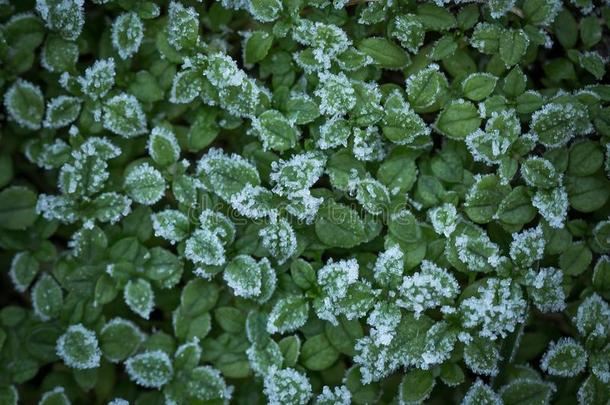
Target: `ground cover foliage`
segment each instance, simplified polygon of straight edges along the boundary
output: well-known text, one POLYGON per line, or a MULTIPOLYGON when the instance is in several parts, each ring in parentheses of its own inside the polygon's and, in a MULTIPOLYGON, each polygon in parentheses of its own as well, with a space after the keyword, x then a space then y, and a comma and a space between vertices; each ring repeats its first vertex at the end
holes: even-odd
POLYGON ((373 0, 224 0, 219 2, 108 0, 0 0, 0 85, 3 102, 0 141, 0 261, 3 273, 0 300, 0 404, 416 404, 608 404, 610 381, 610 87, 607 83, 610 4, 595 0, 373 0))

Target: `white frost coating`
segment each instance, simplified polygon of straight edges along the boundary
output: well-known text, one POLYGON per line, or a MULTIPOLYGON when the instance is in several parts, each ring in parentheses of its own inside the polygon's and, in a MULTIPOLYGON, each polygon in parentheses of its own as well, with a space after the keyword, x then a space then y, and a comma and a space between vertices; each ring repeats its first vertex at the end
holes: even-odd
POLYGON ((77 117, 80 110, 80 101, 78 98, 69 96, 62 95, 52 99, 47 102, 46 113, 45 118, 43 122, 43 127, 48 128, 57 129, 68 125, 74 121, 77 117), (53 112, 60 109, 70 103, 74 104, 74 103, 78 104, 78 108, 75 110, 75 114, 71 116, 65 116, 58 119, 55 117, 53 117, 53 112))
POLYGON ((185 7, 181 2, 175 1, 171 1, 168 10, 168 20, 169 22, 167 27, 168 41, 175 49, 180 50, 182 49, 182 45, 180 41, 181 37, 183 37, 185 33, 189 34, 190 26, 192 22, 198 23, 200 17, 196 10, 192 7, 185 7))
POLYGON ((340 385, 342 386, 337 386, 332 389, 328 386, 324 386, 321 393, 316 397, 315 404, 318 405, 351 405, 351 393, 345 385, 340 385))
POLYGON ((311 224, 315 218, 320 206, 324 200, 321 196, 317 198, 312 196, 310 190, 302 190, 288 195, 289 201, 288 205, 286 205, 286 211, 300 220, 305 222, 307 224, 311 224))
POLYGON ((356 259, 342 260, 335 262, 331 259, 327 264, 318 271, 317 278, 319 284, 324 291, 335 298, 344 298, 347 292, 347 287, 357 281, 359 266, 356 259))
POLYGON ((271 170, 270 179, 275 185, 272 191, 279 195, 283 195, 295 193, 311 188, 323 174, 326 162, 326 157, 321 154, 313 152, 306 152, 292 156, 289 160, 282 160, 271 162, 271 170))
POLYGON ((345 114, 356 105, 356 98, 355 91, 351 85, 350 81, 344 73, 334 74, 327 72, 322 72, 318 74, 319 79, 319 83, 314 93, 320 100, 319 108, 321 113, 330 116, 337 116, 345 114))
POLYGON ((469 236, 465 234, 461 234, 455 238, 455 246, 460 260, 466 264, 470 271, 486 272, 490 266, 494 268, 501 264, 502 258, 498 245, 492 242, 486 233, 482 232, 477 236, 469 236), (480 252, 486 252, 482 255, 480 252))
POLYGON ((173 373, 172 363, 168 355, 164 352, 160 350, 155 350, 136 355, 129 358, 125 361, 125 369, 131 380, 142 387, 151 388, 159 388, 166 384, 170 380, 173 373))
POLYGON ((69 367, 77 369, 90 369, 99 367, 101 356, 101 352, 98 346, 98 341, 94 332, 86 328, 81 324, 76 324, 69 327, 63 335, 59 337, 56 343, 56 353, 64 362, 69 367), (74 344, 74 348, 70 347, 74 344))
POLYGON ((143 279, 139 279, 135 281, 129 280, 125 286, 123 293, 123 297, 126 304, 133 312, 145 319, 149 319, 150 313, 154 310, 155 299, 154 292, 149 282, 143 279))
POLYGON ((492 390, 493 389, 478 378, 470 387, 468 391, 462 400, 460 405, 502 405, 503 402, 500 396, 492 390))
MULTIPOLYGON (((105 323, 103 327, 101 328, 100 333, 101 337, 109 329, 119 326, 120 327, 125 327, 131 329, 133 333, 139 340, 140 344, 144 342, 147 336, 140 328, 137 324, 127 319, 119 317, 115 317, 105 323)), ((104 355, 106 359, 113 363, 118 363, 123 358, 119 359, 110 357, 106 352, 104 355)))
POLYGON ((146 116, 143 111, 140 103, 132 94, 121 93, 105 101, 103 108, 103 127, 117 134, 126 138, 130 138, 147 133, 147 127, 146 116))
POLYGON ((113 86, 115 82, 115 63, 113 58, 96 60, 93 65, 89 67, 85 70, 85 74, 77 79, 83 92, 88 96, 95 99, 104 97, 113 86))
POLYGON ((315 61, 326 70, 330 67, 332 59, 347 49, 352 44, 346 33, 336 25, 319 22, 314 22, 308 19, 299 19, 292 32, 292 38, 300 44, 310 46, 315 61))
POLYGON ((485 284, 479 287, 475 296, 465 299, 460 305, 460 310, 463 315, 463 326, 467 328, 478 328, 480 336, 494 341, 499 337, 506 337, 508 333, 513 332, 518 325, 524 321, 527 304, 523 297, 519 285, 513 283, 508 279, 489 278, 485 284))
POLYGON ((42 215, 46 220, 58 220, 64 223, 73 223, 77 221, 79 217, 78 216, 73 201, 65 196, 59 196, 40 194, 37 201, 36 210, 37 213, 42 215))
POLYGON ((562 377, 573 377, 581 373, 585 368, 587 364, 587 353, 580 343, 571 338, 564 338, 551 342, 547 350, 540 361, 540 366, 542 370, 551 375, 562 377))
MULTIPOLYGON (((416 73, 409 76, 406 80, 405 84, 407 93, 410 94, 416 92, 417 88, 422 85, 427 84, 428 76, 432 73, 436 72, 440 72, 439 65, 434 63, 429 65, 425 68, 421 70, 416 73)), ((426 108, 431 106, 436 100, 441 90, 441 86, 436 86, 434 94, 430 95, 430 101, 427 105, 417 106, 421 108, 426 108)))
POLYGON ((312 396, 312 387, 306 375, 291 368, 287 368, 282 370, 272 369, 264 380, 264 394, 266 395, 269 405, 306 405, 312 396))
POLYGON ((376 345, 389 345, 392 341, 396 332, 396 328, 400 322, 401 318, 401 310, 392 303, 385 302, 381 302, 376 304, 374 308, 369 315, 367 319, 367 324, 371 326, 370 335, 376 345))
POLYGON ((427 214, 429 219, 431 222, 435 232, 440 235, 448 237, 455 231, 459 218, 457 211, 454 205, 445 202, 443 205, 430 209, 427 214))
POLYGON ((287 220, 283 218, 272 219, 270 224, 259 231, 259 235, 262 244, 277 261, 280 265, 287 260, 296 252, 297 246, 297 238, 293 228, 287 220))
MULTIPOLYGON (((467 367, 475 373, 479 375, 495 376, 499 373, 498 362, 501 358, 498 348, 495 344, 488 342, 484 342, 486 347, 482 348, 474 348, 474 350, 468 350, 468 348, 464 350, 463 359, 467 367), (484 358, 481 365, 479 356, 481 355, 480 352, 484 352, 484 358), (491 367, 488 363, 492 363, 491 367)), ((474 345, 480 344, 479 342, 475 342, 474 345)))
POLYGON ((241 191, 233 195, 230 200, 231 206, 242 216, 253 219, 259 219, 267 217, 273 217, 278 211, 274 208, 270 208, 269 204, 265 204, 265 197, 271 194, 267 189, 261 186, 253 186, 248 183, 241 191))
POLYGON ((439 306, 456 297, 460 290, 457 281, 453 275, 446 270, 429 261, 425 260, 421 263, 421 270, 409 276, 405 276, 400 287, 400 298, 396 304, 413 312, 417 318, 427 309, 439 306))
POLYGON ((142 163, 129 171, 125 178, 125 186, 132 198, 138 203, 146 205, 152 205, 160 200, 164 196, 166 185, 164 177, 158 170, 148 163, 142 163))
POLYGON ((540 268, 537 274, 533 269, 528 271, 525 278, 530 296, 535 306, 542 312, 546 313, 562 311, 566 307, 565 298, 565 294, 563 288, 563 274, 561 270, 549 267, 550 268, 540 268))
POLYGON ((525 230, 519 233, 512 233, 513 240, 510 246, 510 255, 511 259, 521 266, 526 266, 530 265, 536 261, 541 260, 543 256, 546 243, 541 225, 537 227, 525 230))
POLYGON ((288 296, 290 297, 280 298, 275 304, 269 315, 267 323, 267 331, 271 334, 278 333, 282 333, 282 334, 294 331, 304 325, 308 319, 309 309, 309 302, 300 296, 288 296))
POLYGON ((566 220, 569 204, 567 192, 562 185, 551 190, 538 190, 532 198, 532 205, 537 208, 540 214, 549 224, 552 228, 563 228, 566 220))
POLYGON ((571 3, 575 6, 579 8, 582 14, 587 15, 591 13, 594 9, 595 7, 592 0, 585 1, 581 0, 571 0, 571 3))
POLYGON ((129 402, 126 400, 122 398, 116 398, 112 400, 106 405, 129 405, 129 402))
MULTIPOLYGON (((44 97, 40 88, 40 87, 28 81, 18 78, 4 94, 4 105, 11 118, 19 125, 30 130, 35 130, 40 128, 40 123, 30 121, 21 116, 21 112, 17 110, 11 101, 15 96, 19 88, 23 88, 34 93, 39 98, 43 101, 44 97)), ((32 105, 27 106, 29 115, 38 114, 36 106, 32 105)))
POLYGON ((377 127, 375 126, 370 126, 365 129, 354 128, 353 145, 352 150, 354 155, 358 160, 365 161, 381 161, 386 155, 385 145, 377 127))
POLYGON ((152 223, 155 236, 163 238, 170 241, 171 245, 182 240, 187 236, 189 220, 187 216, 178 210, 167 209, 162 211, 154 213, 151 216, 152 223))
POLYGON ((347 121, 338 116, 334 116, 327 119, 319 128, 320 135, 316 144, 320 149, 324 150, 334 148, 341 146, 347 146, 349 137, 351 133, 351 127, 347 121))
POLYGON ((128 12, 120 15, 116 18, 112 26, 111 37, 112 45, 122 59, 126 59, 135 54, 140 47, 144 34, 144 25, 142 21, 135 12, 128 12))
POLYGON ((260 265, 252 257, 245 255, 239 255, 234 258, 226 267, 223 273, 223 278, 227 284, 233 291, 236 296, 247 298, 253 298, 259 296, 262 291, 262 270, 260 265))
POLYGON ((58 1, 36 0, 36 9, 45 22, 47 27, 52 30, 57 30, 65 39, 74 40, 80 36, 85 21, 84 14, 84 0, 66 0, 58 1))
POLYGON ((362 384, 368 384, 374 381, 378 381, 394 372, 399 367, 400 363, 393 346, 382 346, 376 345, 370 336, 366 336, 357 340, 355 346, 356 354, 353 358, 354 363, 359 366, 361 374, 361 380, 362 384))
POLYGON ((154 146, 156 141, 164 142, 166 146, 169 146, 169 148, 163 148, 163 152, 169 152, 173 160, 176 161, 179 159, 181 149, 179 144, 174 133, 170 130, 165 127, 161 126, 157 126, 152 129, 148 140, 147 147, 149 155, 156 161, 160 159, 159 153, 154 146))
POLYGON ((208 65, 204 71, 204 74, 207 78, 215 87, 222 88, 233 86, 241 86, 247 77, 244 71, 240 69, 235 61, 230 56, 220 53, 216 53, 208 56, 208 65))
POLYGON ((26 291, 30 284, 32 280, 20 280, 20 276, 17 273, 17 269, 20 265, 20 262, 29 258, 29 254, 26 252, 19 252, 13 256, 10 267, 9 272, 9 277, 14 287, 17 292, 22 293, 26 291))
POLYGON ((219 237, 213 232, 207 229, 197 229, 186 242, 184 254, 186 258, 196 264, 202 264, 216 266, 223 265, 225 262, 225 249, 219 237))
POLYGON ((404 254, 398 244, 396 244, 383 251, 385 252, 380 253, 375 263, 373 276, 377 282, 385 286, 396 286, 402 279, 404 268, 404 254))
POLYGON ((587 336, 592 333, 603 336, 610 332, 610 307, 606 301, 600 296, 595 293, 588 297, 579 305, 576 316, 572 319, 579 332, 583 336, 587 336))

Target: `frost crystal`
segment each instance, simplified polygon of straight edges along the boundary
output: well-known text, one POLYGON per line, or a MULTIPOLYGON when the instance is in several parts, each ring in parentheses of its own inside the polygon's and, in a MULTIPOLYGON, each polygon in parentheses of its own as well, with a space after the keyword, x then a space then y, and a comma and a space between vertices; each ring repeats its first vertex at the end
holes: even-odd
POLYGON ((386 250, 379 255, 375 263, 373 276, 380 285, 395 288, 401 283, 404 269, 404 254, 397 243, 386 250))
POLYGON ((414 312, 416 317, 419 317, 421 313, 427 309, 442 305, 451 300, 459 293, 459 286, 454 276, 446 270, 441 268, 430 261, 424 260, 421 265, 421 271, 417 272, 410 276, 405 276, 400 287, 400 293, 401 297, 397 303, 400 306, 414 312))
POLYGON ((155 236, 161 237, 169 241, 173 244, 182 240, 188 235, 189 221, 188 217, 180 211, 168 209, 156 213, 151 216, 155 236))
POLYGON ((270 176, 271 181, 275 183, 275 187, 273 188, 273 192, 279 195, 293 194, 312 187, 324 172, 326 159, 323 155, 312 152, 305 152, 305 153, 294 155, 288 161, 281 160, 271 163, 272 172, 270 176))
POLYGON ((98 341, 94 332, 86 328, 82 324, 70 325, 64 334, 58 338, 56 345, 56 350, 57 354, 64 362, 69 367, 77 369, 90 369, 99 367, 101 356, 101 352, 98 346, 98 341))
POLYGON ((261 238, 261 243, 278 262, 280 264, 284 263, 287 260, 294 254, 297 248, 297 239, 294 230, 288 221, 282 218, 271 220, 271 223, 259 231, 259 235, 261 238))
POLYGON ((528 291, 536 307, 542 312, 561 312, 565 307, 565 294, 563 288, 563 274, 561 270, 553 268, 540 268, 537 273, 533 270, 529 270, 526 276, 526 282, 528 287, 528 291))
POLYGON ((319 108, 322 113, 331 116, 336 116, 345 114, 356 105, 356 101, 355 92, 348 78, 342 73, 337 75, 327 72, 319 73, 320 82, 314 93, 320 100, 319 108))
POLYGON ((480 336, 495 340, 499 337, 504 337, 509 333, 514 331, 518 324, 524 321, 527 304, 523 297, 519 286, 506 279, 489 278, 484 285, 479 287, 475 296, 465 299, 460 305, 460 310, 464 315, 463 325, 468 328, 478 328, 480 336))
POLYGON ((160 350, 154 350, 136 355, 126 360, 125 365, 125 369, 131 380, 141 386, 148 388, 159 388, 166 384, 171 379, 173 372, 172 362, 166 353, 160 350))
POLYGON ((535 262, 542 259, 546 242, 545 241, 542 229, 539 225, 538 227, 525 230, 520 233, 513 234, 513 240, 510 246, 510 257, 515 263, 524 268, 530 266, 535 262))
POLYGON ((462 400, 461 405, 502 405, 503 403, 502 398, 496 393, 486 384, 482 380, 478 379, 471 385, 468 391, 462 400))
POLYGON ((428 211, 428 216, 436 233, 448 237, 453 233, 456 228, 457 224, 459 218, 455 206, 447 203, 443 204, 443 205, 433 208, 428 211))
POLYGON ((470 236, 463 233, 455 238, 455 246, 458 253, 459 259, 467 265, 469 270, 479 272, 489 272, 491 268, 497 267, 501 262, 499 246, 492 242, 485 233, 481 232, 478 236, 470 236))
MULTIPOLYGON (((57 386, 51 390, 47 391, 42 395, 40 401, 37 403, 40 405, 45 405, 49 404, 58 405, 70 405, 71 403, 68 397, 65 392, 64 386, 57 386)), ((14 403, 17 404, 17 402, 14 403)))
POLYGON ((148 205, 152 205, 161 199, 165 193, 166 184, 163 175, 156 169, 148 163, 142 163, 129 171, 125 178, 125 188, 133 200, 141 204, 148 205))
POLYGON ((147 132, 146 116, 143 111, 140 103, 133 95, 122 93, 107 100, 103 107, 104 118, 103 119, 103 126, 112 132, 126 138, 132 138, 143 134, 147 132))
POLYGON ((115 63, 113 58, 97 60, 92 66, 86 68, 84 76, 78 78, 78 81, 81 86, 83 92, 88 96, 95 99, 104 97, 114 85, 115 81, 115 63))
POLYGON ((370 335, 376 345, 389 345, 394 337, 395 333, 395 330, 401 319, 401 311, 393 304, 385 302, 382 302, 377 304, 368 316, 367 323, 371 326, 370 335))
POLYGON ((277 212, 276 208, 271 203, 273 196, 270 191, 260 186, 254 186, 247 184, 241 191, 233 195, 230 200, 231 206, 242 216, 253 219, 260 219, 266 217, 273 217, 277 212))
POLYGON ((572 338, 563 338, 559 340, 551 343, 542 358, 540 364, 541 369, 551 375, 563 377, 574 377, 583 371, 587 364, 587 353, 583 347, 572 338))
POLYGON ((321 393, 317 396, 315 401, 315 405, 351 405, 351 394, 347 387, 343 385, 340 386, 338 386, 331 390, 331 388, 327 386, 324 386, 321 393))
POLYGON ((363 130, 359 128, 354 129, 353 145, 352 149, 355 157, 359 160, 366 161, 379 161, 383 159, 386 153, 383 140, 380 135, 377 127, 368 127, 363 130))
POLYGON ((202 264, 216 266, 223 265, 225 262, 225 251, 221 241, 217 235, 210 230, 206 229, 197 229, 186 242, 185 250, 184 253, 186 258, 196 264, 202 264))
POLYGON ((126 59, 135 54, 140 47, 144 34, 144 26, 141 20, 135 12, 130 12, 119 15, 113 23, 111 35, 112 45, 122 59, 126 59))
POLYGON ((305 374, 299 372, 291 368, 287 368, 280 370, 271 370, 264 380, 264 392, 270 405, 306 405, 312 396, 312 390, 311 385, 305 374))
POLYGON ((538 190, 532 198, 532 205, 537 208, 540 214, 549 224, 552 228, 563 228, 567 215, 569 204, 567 192, 563 186, 561 186, 550 190, 538 190))
POLYGON ((597 294, 593 294, 585 299, 579 306, 573 321, 579 332, 583 337, 593 333, 599 336, 606 336, 610 330, 610 307, 606 301, 597 294))

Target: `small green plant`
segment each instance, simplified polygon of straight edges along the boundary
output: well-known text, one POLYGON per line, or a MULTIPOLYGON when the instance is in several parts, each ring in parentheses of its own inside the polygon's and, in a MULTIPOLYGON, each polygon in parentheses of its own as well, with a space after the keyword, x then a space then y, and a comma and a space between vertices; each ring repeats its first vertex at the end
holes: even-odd
POLYGON ((0 403, 145 405, 264 404, 280 405, 417 404, 608 404, 610 395, 610 86, 606 84, 610 37, 610 2, 598 0, 93 0, 0 0, 0 86, 4 108, 0 118, 0 261, 5 271, 0 297, 0 403))

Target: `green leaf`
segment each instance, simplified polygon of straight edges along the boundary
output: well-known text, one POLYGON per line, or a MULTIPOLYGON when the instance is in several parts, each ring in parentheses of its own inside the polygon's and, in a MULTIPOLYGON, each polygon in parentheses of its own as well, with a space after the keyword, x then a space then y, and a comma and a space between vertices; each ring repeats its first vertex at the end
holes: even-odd
POLYGON ((365 237, 365 233, 364 224, 358 213, 347 206, 333 201, 326 201, 320 208, 316 219, 315 226, 316 235, 325 245, 346 248, 351 248, 363 242, 365 237))
POLYGON ((455 27, 457 25, 457 21, 451 12, 444 8, 433 4, 426 3, 418 6, 416 12, 419 18, 419 20, 427 30, 434 31, 439 31, 448 30, 455 27))
POLYGON ((503 402, 506 405, 513 405, 522 404, 525 402, 533 404, 541 404, 548 403, 555 389, 555 385, 540 380, 528 379, 523 378, 514 380, 501 388, 500 394, 503 402))
POLYGON ((499 53, 502 60, 508 68, 518 63, 524 55, 529 44, 529 40, 526 33, 522 30, 508 30, 500 37, 499 44, 499 53))
POLYGON ((492 93, 497 82, 497 77, 486 73, 473 73, 465 78, 462 83, 462 90, 465 97, 474 101, 479 101, 484 99, 492 93))
POLYGON ((244 52, 244 59, 247 64, 253 64, 261 61, 266 57, 273 43, 274 36, 264 31, 255 31, 250 34, 245 41, 244 52))
POLYGON ((386 69, 400 69, 406 67, 410 61, 410 57, 403 49, 387 39, 379 37, 368 37, 358 43, 358 50, 372 58, 374 64, 386 69))
POLYGON ((17 79, 8 89, 4 95, 4 105, 8 113, 10 118, 20 126, 31 130, 35 130, 40 128, 42 122, 44 111, 44 98, 40 88, 36 85, 26 80, 17 79))
POLYGON ((124 300, 127 306, 136 314, 145 319, 149 319, 150 313, 153 311, 155 303, 155 295, 149 282, 140 278, 135 280, 136 281, 131 280, 126 284, 124 292, 124 300))
POLYGON ((100 346, 103 354, 110 362, 119 362, 124 360, 135 353, 143 342, 145 336, 138 326, 134 323, 128 320, 121 318, 113 318, 107 322, 102 328, 100 332, 100 346))
POLYGON ((452 102, 441 111, 437 117, 435 124, 435 128, 442 134, 452 139, 460 140, 463 139, 480 127, 481 121, 477 108, 470 102, 462 100, 458 100, 452 102))
POLYGON ((81 100, 75 97, 64 96, 59 96, 48 101, 46 115, 43 124, 45 128, 55 129, 67 126, 77 119, 81 109, 81 100))
POLYGON ((165 352, 158 350, 153 351, 148 351, 128 358, 125 363, 125 369, 131 380, 142 387, 149 388, 160 388, 170 381, 173 374, 173 366, 168 356, 165 352))
POLYGON ((78 324, 69 326, 66 331, 57 341, 56 349, 59 356, 67 366, 73 368, 81 370, 96 368, 100 365, 101 352, 98 346, 98 341, 94 332, 86 328, 81 324, 78 324))
POLYGON ((109 99, 104 103, 103 110, 103 124, 105 128, 114 133, 127 138, 135 137, 143 134, 147 132, 146 117, 138 100, 132 95, 122 93, 109 99))
POLYGON ((37 197, 35 193, 29 189, 22 186, 12 186, 5 189, 0 192, 0 228, 11 230, 22 230, 32 225, 35 221, 37 217, 36 209, 37 197))
POLYGON ((319 334, 306 340, 301 349, 300 361, 307 369, 315 371, 327 369, 335 363, 339 356, 339 352, 332 346, 324 334, 319 334))
POLYGON ((301 342, 297 335, 294 335, 283 338, 278 344, 282 353, 283 359, 282 365, 284 368, 289 367, 293 367, 296 363, 300 354, 301 342))
POLYGON ((551 375, 563 377, 573 377, 579 374, 585 369, 587 362, 587 354, 584 348, 572 338, 563 338, 556 342, 552 342, 549 346, 547 351, 542 358, 541 363, 541 368, 551 375))
POLYGON ((559 258, 559 265, 565 274, 575 276, 584 272, 588 267, 592 260, 592 253, 584 243, 580 242, 571 244, 561 255, 559 258))
POLYGON ((402 403, 422 403, 430 396, 435 384, 435 379, 433 373, 428 370, 419 370, 415 369, 408 372, 402 379, 399 389, 399 401, 402 403))
POLYGON ((32 290, 32 304, 35 313, 41 320, 50 320, 59 316, 64 303, 62 289, 54 279, 48 274, 44 272, 35 284, 32 290))
POLYGON ((172 1, 169 6, 168 13, 167 36, 168 43, 177 50, 194 48, 199 39, 199 16, 193 7, 187 7, 176 1, 172 1))
POLYGON ((292 332, 304 325, 307 321, 309 314, 309 304, 305 297, 295 296, 289 296, 278 300, 275 304, 269 315, 267 326, 267 330, 270 334, 292 332))

